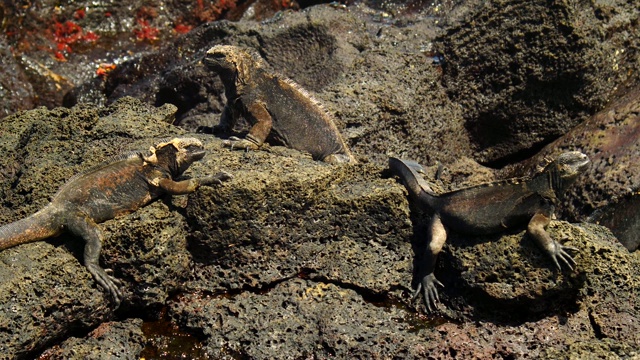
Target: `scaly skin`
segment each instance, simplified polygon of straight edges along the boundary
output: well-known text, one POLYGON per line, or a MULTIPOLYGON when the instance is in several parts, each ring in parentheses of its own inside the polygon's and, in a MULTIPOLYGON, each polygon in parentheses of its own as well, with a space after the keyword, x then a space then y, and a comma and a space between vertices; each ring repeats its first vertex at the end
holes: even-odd
POLYGON ((21 244, 42 240, 60 234, 65 230, 85 240, 84 257, 84 264, 95 280, 113 296, 117 308, 122 300, 121 282, 99 266, 99 257, 102 244, 103 234, 97 224, 121 215, 130 213, 148 204, 163 194, 179 195, 191 193, 203 185, 218 184, 231 178, 228 173, 222 172, 204 178, 175 181, 192 163, 203 158, 205 152, 201 142, 192 138, 176 138, 168 142, 159 144, 152 150, 152 155, 146 158, 140 153, 130 154, 71 178, 67 183, 62 186, 47 206, 29 217, 0 227, 0 251, 21 244))
POLYGON ((332 118, 319 102, 293 81, 267 70, 262 59, 239 47, 222 45, 216 45, 208 51, 203 61, 209 68, 218 73, 224 85, 227 102, 222 114, 220 123, 215 129, 224 132, 230 131, 241 116, 247 120, 252 126, 245 138, 230 137, 224 144, 232 148, 257 150, 269 136, 288 147, 311 153, 314 159, 332 163, 355 163, 356 161, 344 142, 332 118))
POLYGON ((423 256, 424 266, 419 275, 420 280, 413 298, 423 292, 426 307, 430 311, 435 307, 439 299, 436 285, 443 286, 435 277, 434 270, 437 257, 446 241, 448 230, 466 234, 475 235, 499 233, 508 229, 515 229, 526 226, 527 232, 543 250, 547 252, 559 270, 561 262, 572 270, 576 262, 566 251, 579 249, 561 245, 550 237, 546 229, 553 215, 557 194, 570 185, 589 163, 587 156, 579 152, 565 152, 549 164, 539 173, 529 179, 514 179, 486 184, 458 190, 439 195, 434 194, 427 183, 418 173, 420 165, 414 162, 390 157, 388 166, 403 182, 409 193, 410 199, 432 214, 429 225, 428 245, 423 256))

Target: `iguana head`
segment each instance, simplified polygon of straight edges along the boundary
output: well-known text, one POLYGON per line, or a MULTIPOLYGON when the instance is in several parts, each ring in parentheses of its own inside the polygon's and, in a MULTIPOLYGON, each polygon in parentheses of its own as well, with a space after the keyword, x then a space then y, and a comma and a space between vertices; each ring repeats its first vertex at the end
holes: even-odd
POLYGON ((171 172, 172 176, 177 176, 183 173, 193 163, 200 160, 204 157, 205 153, 204 147, 200 140, 193 138, 175 138, 169 141, 160 143, 151 148, 152 155, 144 160, 166 168, 171 172))
POLYGON ((231 77, 234 79, 239 79, 244 82, 251 74, 250 69, 262 66, 262 60, 252 54, 247 50, 236 46, 226 45, 216 45, 207 51, 203 61, 205 65, 222 76, 231 77))
POLYGON ((574 181, 580 173, 582 173, 586 168, 590 161, 586 155, 578 151, 564 152, 556 158, 556 160, 550 163, 545 170, 550 170, 555 172, 554 176, 561 180, 562 184, 566 185, 574 181))

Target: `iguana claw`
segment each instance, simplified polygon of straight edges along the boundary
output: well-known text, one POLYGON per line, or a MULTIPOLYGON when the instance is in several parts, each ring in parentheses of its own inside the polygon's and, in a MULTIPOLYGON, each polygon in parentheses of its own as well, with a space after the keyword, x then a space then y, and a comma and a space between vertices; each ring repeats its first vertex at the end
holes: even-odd
POLYGON ((223 141, 223 145, 229 147, 230 147, 231 150, 235 149, 246 150, 256 150, 258 149, 258 145, 251 141, 246 139, 241 139, 237 137, 233 136, 228 139, 223 141))
POLYGON ((91 265, 86 266, 88 270, 92 275, 97 283, 107 290, 113 297, 116 309, 118 308, 121 302, 123 295, 119 287, 123 285, 122 281, 108 274, 112 273, 112 269, 103 269, 97 266, 91 265))
POLYGON ((424 301, 428 311, 432 312, 431 304, 433 304, 435 310, 438 302, 440 301, 436 285, 443 287, 444 286, 440 281, 436 279, 433 273, 432 273, 425 276, 418 285, 411 300, 413 301, 417 298, 422 290, 424 297, 424 301))
POLYGON ((566 252, 566 250, 579 251, 577 248, 569 246, 565 246, 553 240, 553 249, 548 250, 551 257, 557 269, 561 271, 561 266, 558 260, 559 259, 571 270, 573 270, 573 266, 577 264, 576 263, 572 256, 566 252))
POLYGON ((229 173, 224 171, 220 171, 214 175, 208 176, 200 180, 200 185, 211 186, 209 185, 216 184, 220 185, 225 181, 227 181, 233 178, 233 175, 229 173))

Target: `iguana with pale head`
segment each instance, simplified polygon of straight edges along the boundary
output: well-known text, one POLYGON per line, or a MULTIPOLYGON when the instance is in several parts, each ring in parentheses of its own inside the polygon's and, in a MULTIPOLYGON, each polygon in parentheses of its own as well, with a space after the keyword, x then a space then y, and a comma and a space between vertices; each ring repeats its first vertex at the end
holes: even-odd
POLYGON ((557 195, 562 193, 588 165, 589 159, 581 152, 564 152, 544 167, 540 172, 529 178, 500 181, 457 190, 439 195, 432 192, 428 184, 420 175, 421 166, 415 162, 391 157, 389 163, 390 170, 400 177, 408 191, 410 200, 432 215, 429 225, 428 245, 424 255, 424 267, 418 277, 420 281, 415 293, 414 298, 423 291, 425 304, 428 310, 439 301, 436 285, 444 286, 434 277, 435 261, 447 238, 448 231, 472 235, 494 234, 511 229, 526 228, 528 233, 543 250, 547 252, 558 269, 561 263, 572 269, 576 261, 566 252, 577 248, 562 245, 550 237, 546 229, 553 216, 557 195))
POLYGON ((164 194, 178 195, 191 193, 202 185, 209 185, 228 180, 232 177, 224 171, 201 179, 175 180, 193 163, 202 159, 206 153, 202 143, 194 138, 175 138, 170 141, 161 143, 151 148, 151 156, 145 156, 139 152, 127 154, 71 178, 56 193, 49 204, 34 214, 26 218, 0 227, 0 250, 22 244, 41 240, 58 235, 66 231, 83 238, 86 242, 84 250, 84 264, 95 280, 113 296, 116 306, 119 306, 122 296, 119 286, 121 282, 107 273, 98 263, 102 244, 103 234, 97 224, 124 214, 132 212, 148 204, 164 194))
POLYGON ((257 150, 270 137, 288 147, 310 153, 314 159, 332 163, 356 163, 355 159, 346 145, 331 116, 318 101, 305 90, 291 80, 268 69, 263 60, 259 56, 237 46, 217 45, 208 50, 202 62, 219 75, 225 88, 227 103, 222 113, 220 123, 216 129, 226 132, 233 128, 238 118, 242 117, 250 123, 252 127, 244 138, 231 137, 224 144, 232 148, 257 150))

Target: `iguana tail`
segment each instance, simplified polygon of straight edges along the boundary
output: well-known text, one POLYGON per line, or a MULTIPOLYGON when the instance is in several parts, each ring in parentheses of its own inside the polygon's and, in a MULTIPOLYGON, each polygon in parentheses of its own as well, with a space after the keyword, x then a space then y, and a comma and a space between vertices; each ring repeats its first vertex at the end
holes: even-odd
POLYGON ((0 227, 0 250, 2 250, 25 243, 32 242, 45 239, 49 237, 54 236, 62 232, 62 227, 58 220, 54 210, 49 205, 43 209, 28 217, 0 227))
POLYGON ((389 157, 389 167, 392 172, 400 177, 402 181, 409 193, 410 197, 421 199, 433 208, 434 208, 437 197, 429 185, 418 172, 423 171, 423 167, 417 162, 409 160, 404 160, 393 157, 389 157))

